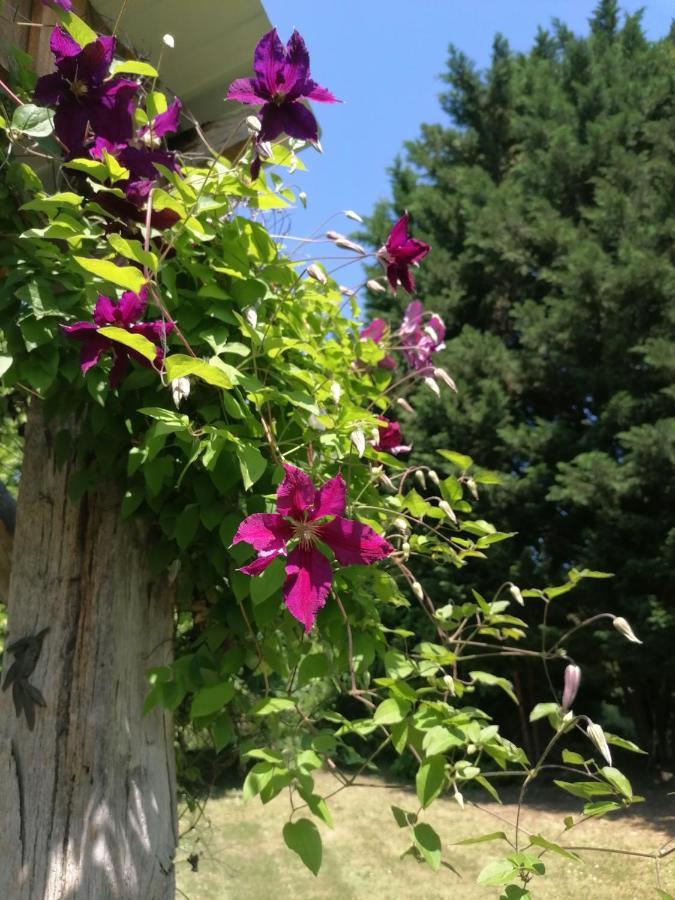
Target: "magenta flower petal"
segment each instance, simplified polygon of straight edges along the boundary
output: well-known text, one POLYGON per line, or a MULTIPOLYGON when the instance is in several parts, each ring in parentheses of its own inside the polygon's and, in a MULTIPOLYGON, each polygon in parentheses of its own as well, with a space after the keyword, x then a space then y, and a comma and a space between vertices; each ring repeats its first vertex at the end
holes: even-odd
POLYGON ((285 548, 286 542, 292 538, 292 527, 281 515, 274 513, 257 513, 247 517, 240 525, 231 543, 235 544, 243 541, 250 544, 259 552, 277 551, 282 552, 285 548))
POLYGON ((116 324, 116 314, 115 316, 116 307, 111 299, 103 295, 99 295, 94 309, 93 318, 94 323, 99 327, 116 324))
POLYGON ((282 130, 291 137, 303 140, 314 141, 318 141, 318 125, 316 119, 311 111, 306 106, 299 102, 293 102, 282 105, 279 110, 283 124, 282 130))
POLYGON ((371 528, 360 522, 340 517, 336 518, 326 524, 321 526, 319 536, 332 550, 338 562, 342 565, 350 565, 357 564, 368 565, 385 558, 392 553, 394 548, 371 528))
POLYGON ((151 123, 151 129, 154 136, 161 137, 169 133, 175 133, 178 129, 180 121, 180 114, 182 109, 182 105, 180 99, 175 99, 168 107, 166 111, 156 116, 151 123))
POLYGON ((287 43, 285 54, 286 58, 282 71, 282 80, 279 84, 278 74, 276 91, 293 100, 300 96, 305 95, 305 88, 309 73, 310 58, 304 40, 296 28, 287 43))
MULTIPOLYGON (((158 345, 166 341, 167 336, 174 330, 175 322, 168 320, 157 320, 148 322, 142 322, 134 324, 129 327, 129 332, 139 334, 158 345)), ((161 350, 161 346, 158 346, 158 350, 161 350)))
POLYGON ((424 309, 423 304, 418 300, 412 300, 409 304, 405 312, 401 328, 401 332, 408 331, 412 331, 421 326, 424 309))
POLYGON ((407 212, 395 223, 391 230, 385 245, 388 251, 393 252, 403 247, 408 239, 408 226, 409 216, 407 212))
MULTIPOLYGON (((129 354, 124 350, 113 347, 113 364, 109 376, 109 386, 114 389, 117 388, 127 372, 129 363, 129 354)), ((142 357, 142 358, 146 366, 149 362, 142 357)))
POLYGON ((51 106, 55 106, 63 91, 63 78, 58 72, 54 72, 41 77, 37 80, 34 93, 34 100, 38 105, 51 106))
POLYGON ((383 417, 380 420, 382 424, 378 428, 378 440, 374 448, 381 452, 387 452, 395 456, 408 452, 413 448, 409 445, 404 445, 400 424, 397 422, 392 422, 383 417))
POLYGON ((312 513, 317 504, 318 494, 310 478, 301 470, 291 465, 284 465, 285 476, 277 491, 277 513, 298 521, 303 520, 306 512, 312 513))
POLYGON ((261 554, 250 563, 238 569, 238 571, 251 576, 256 576, 262 573, 274 560, 280 556, 285 556, 285 550, 273 550, 261 554))
POLYGON ((305 85, 305 91, 304 96, 308 99, 316 102, 333 103, 339 103, 341 101, 334 97, 332 93, 312 80, 308 80, 305 85))
POLYGON ((360 338, 365 339, 369 339, 377 344, 382 340, 388 328, 387 324, 382 318, 375 318, 368 325, 361 330, 360 334, 360 338))
POLYGON ((291 615, 303 624, 306 632, 310 631, 314 623, 318 610, 323 607, 332 583, 332 570, 328 561, 319 550, 314 548, 304 549, 297 547, 289 556, 286 565, 286 578, 283 588, 284 601, 291 615))
POLYGON ((65 148, 74 154, 81 148, 85 135, 89 116, 86 108, 78 105, 76 101, 66 102, 59 103, 54 115, 54 132, 65 148))
POLYGON ((72 11, 72 0, 42 0, 43 4, 50 7, 57 7, 67 12, 72 11))
POLYGON ((80 45, 61 27, 55 27, 50 36, 50 49, 54 55, 57 68, 64 59, 76 56, 82 52, 80 45))
POLYGON ((85 341, 82 348, 80 358, 80 367, 83 374, 97 364, 102 354, 110 349, 110 343, 107 339, 95 334, 91 334, 85 341))
POLYGON ((119 320, 123 327, 128 327, 140 320, 144 314, 147 306, 147 287, 143 286, 137 295, 134 291, 127 291, 123 293, 117 307, 117 313, 119 320))
POLYGON ((84 321, 61 326, 65 334, 69 337, 78 340, 85 340, 94 332, 96 332, 98 326, 92 322, 84 321))
POLYGON ((248 105, 261 105, 267 102, 269 98, 258 93, 258 83, 255 79, 249 78, 236 79, 230 86, 225 99, 236 101, 248 105))
POLYGON ((274 28, 262 37, 255 48, 253 67, 259 83, 268 93, 268 100, 277 92, 278 74, 283 70, 286 55, 284 47, 278 35, 276 28, 274 28))
POLYGON ((323 484, 319 490, 317 508, 310 518, 317 519, 329 515, 336 515, 341 516, 345 513, 346 499, 346 484, 341 474, 339 474, 323 484))

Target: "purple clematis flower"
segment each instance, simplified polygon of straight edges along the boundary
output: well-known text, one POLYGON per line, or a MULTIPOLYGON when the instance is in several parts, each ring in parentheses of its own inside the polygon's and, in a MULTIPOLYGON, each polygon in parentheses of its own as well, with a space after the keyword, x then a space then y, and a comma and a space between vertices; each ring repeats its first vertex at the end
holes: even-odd
POLYGON ((340 565, 369 565, 388 556, 394 550, 390 544, 369 527, 357 521, 345 518, 346 486, 341 475, 337 475, 317 490, 308 476, 295 466, 285 465, 285 476, 277 491, 277 513, 258 513, 248 516, 240 525, 233 539, 233 544, 244 541, 252 545, 258 553, 257 559, 239 570, 247 575, 259 575, 279 556, 286 557, 286 577, 283 588, 283 599, 290 613, 310 631, 318 611, 324 604, 331 587, 333 577, 330 562, 318 546, 319 541, 329 547, 340 565), (289 553, 286 545, 295 540, 298 544, 289 553))
POLYGON ((387 278, 395 293, 399 282, 409 294, 413 294, 415 290, 415 283, 409 268, 417 263, 429 253, 431 247, 423 241, 410 237, 408 233, 408 213, 406 212, 392 228, 385 244, 376 254, 385 269, 387 278))
POLYGON ((254 51, 254 78, 243 78, 235 80, 228 89, 227 98, 244 104, 261 106, 260 113, 261 129, 257 137, 257 143, 274 140, 283 133, 295 138, 312 141, 318 140, 318 127, 313 112, 299 100, 304 99, 327 103, 339 102, 328 90, 320 86, 310 78, 310 60, 304 41, 296 29, 284 48, 275 28, 262 37, 254 51))
POLYGON ((382 452, 387 452, 395 456, 404 453, 408 453, 412 449, 412 445, 404 445, 400 424, 389 420, 384 417, 380 417, 381 424, 378 428, 378 439, 374 446, 375 450, 382 452))
MULTIPOLYGON (((388 325, 382 318, 376 318, 360 331, 360 336, 361 340, 371 339, 376 345, 380 343, 388 330, 388 325)), ((387 353, 378 363, 379 368, 396 369, 396 362, 392 356, 387 353)))
POLYGON ((97 364, 104 353, 112 352, 114 361, 109 377, 110 388, 116 388, 127 371, 130 357, 147 368, 152 365, 147 358, 131 348, 125 346, 99 333, 98 329, 107 326, 114 326, 125 330, 132 334, 142 335, 158 347, 154 363, 158 367, 164 358, 164 351, 161 345, 166 339, 166 335, 175 327, 173 322, 160 320, 141 322, 147 306, 147 288, 143 287, 139 294, 129 291, 125 292, 117 304, 107 297, 99 294, 91 322, 78 322, 70 326, 62 326, 67 336, 83 343, 80 361, 81 370, 84 374, 92 367, 97 364))
POLYGON ((42 0, 43 4, 49 7, 56 7, 61 9, 67 12, 72 11, 72 0, 42 0))
POLYGON ((133 103, 138 86, 135 82, 116 77, 107 78, 115 47, 115 39, 104 35, 82 48, 61 27, 55 27, 51 34, 50 47, 54 55, 57 71, 39 78, 34 93, 35 104, 56 108, 54 120, 55 133, 70 154, 80 151, 86 142, 89 125, 94 134, 113 142, 125 142, 132 134, 133 103))
POLYGON ((403 353, 408 363, 413 369, 420 371, 429 368, 431 358, 434 353, 444 348, 445 326, 439 315, 432 314, 427 323, 423 325, 424 309, 422 303, 418 300, 414 300, 408 305, 399 332, 401 342, 404 348, 403 353))

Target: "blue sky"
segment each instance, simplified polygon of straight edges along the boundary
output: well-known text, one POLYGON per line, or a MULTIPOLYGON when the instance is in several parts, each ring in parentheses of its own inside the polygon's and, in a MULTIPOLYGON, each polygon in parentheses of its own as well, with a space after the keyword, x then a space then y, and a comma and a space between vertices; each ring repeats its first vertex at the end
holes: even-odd
MULTIPOLYGON (((501 31, 515 50, 528 50, 539 25, 546 26, 557 16, 577 33, 584 33, 596 0, 378 0, 262 0, 269 17, 285 42, 295 26, 301 32, 310 50, 313 77, 345 102, 340 105, 314 104, 322 130, 323 156, 310 150, 303 155, 310 172, 297 174, 294 184, 308 194, 308 210, 293 212, 292 233, 307 236, 336 211, 350 209, 369 214, 376 200, 390 195, 386 171, 405 141, 418 135, 420 123, 443 121, 437 98, 443 87, 438 75, 445 70, 448 44, 453 43, 482 68, 488 66, 493 35, 501 31)), ((646 6, 643 22, 649 38, 665 36, 675 11, 674 0, 624 0, 623 9, 629 13, 646 6)), ((350 221, 337 217, 329 227, 349 232, 350 221)))

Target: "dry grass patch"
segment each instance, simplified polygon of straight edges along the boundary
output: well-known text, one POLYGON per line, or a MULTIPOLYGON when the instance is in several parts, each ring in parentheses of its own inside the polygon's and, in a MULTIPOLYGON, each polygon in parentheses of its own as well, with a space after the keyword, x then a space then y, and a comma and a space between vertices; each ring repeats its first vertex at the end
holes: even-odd
MULTIPOLYGON (((316 879, 284 845, 281 832, 289 810, 288 794, 282 794, 264 808, 258 800, 244 803, 239 791, 229 791, 208 803, 205 819, 184 839, 178 862, 179 895, 194 900, 338 900, 438 900, 498 897, 497 888, 481 888, 475 883, 478 872, 489 860, 500 856, 501 843, 457 847, 452 844, 465 838, 507 828, 489 812, 514 821, 515 804, 481 803, 487 812, 468 805, 462 812, 452 799, 437 801, 424 818, 436 828, 443 842, 443 855, 461 874, 461 879, 444 867, 438 874, 410 859, 398 859, 407 846, 406 834, 397 827, 389 808, 394 804, 411 810, 417 807, 414 791, 386 786, 377 778, 368 778, 362 786, 343 791, 328 802, 337 826, 332 831, 320 823, 324 849, 322 870, 316 879), (192 852, 200 854, 198 872, 192 872, 186 858, 192 852)), ((653 861, 615 854, 584 852, 582 864, 546 853, 547 876, 533 885, 536 900, 642 900, 656 896, 653 861)), ((648 795, 648 802, 632 813, 591 820, 560 841, 570 846, 602 846, 651 852, 669 840, 675 840, 675 800, 668 801, 664 791, 648 795)), ((536 806, 526 808, 521 821, 524 829, 554 840, 560 835, 564 815, 576 814, 579 808, 548 791, 531 796, 536 806)), ((662 888, 675 893, 675 859, 670 859, 662 868, 662 888)), ((334 783, 327 774, 317 777, 319 791, 330 792, 334 783)))

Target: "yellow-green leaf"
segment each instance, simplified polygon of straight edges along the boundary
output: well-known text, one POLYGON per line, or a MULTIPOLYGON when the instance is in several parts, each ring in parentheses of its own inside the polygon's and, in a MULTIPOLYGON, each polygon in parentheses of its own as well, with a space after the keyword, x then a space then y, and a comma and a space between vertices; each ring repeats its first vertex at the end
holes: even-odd
POLYGON ((157 347, 150 341, 142 335, 130 333, 124 329, 113 326, 106 326, 98 329, 98 333, 109 339, 122 344, 139 353, 151 362, 155 360, 157 352, 157 347))
POLYGON ((149 77, 154 78, 158 77, 158 73, 156 69, 148 63, 136 60, 125 60, 121 61, 115 61, 110 68, 111 75, 116 75, 122 73, 149 77))
POLYGON ((74 259, 80 267, 106 281, 137 293, 141 290, 146 281, 144 274, 134 267, 120 267, 108 260, 91 259, 75 255, 74 259))
POLYGON ((212 385, 226 389, 230 389, 233 385, 231 378, 220 369, 212 365, 208 361, 181 354, 173 354, 165 359, 165 368, 168 379, 172 381, 178 378, 193 375, 212 385))

